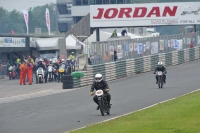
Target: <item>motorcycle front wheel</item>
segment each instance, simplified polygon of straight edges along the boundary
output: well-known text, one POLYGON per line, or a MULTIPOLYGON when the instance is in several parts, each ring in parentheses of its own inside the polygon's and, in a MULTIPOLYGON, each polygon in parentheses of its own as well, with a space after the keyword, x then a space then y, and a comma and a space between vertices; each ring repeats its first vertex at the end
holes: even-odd
POLYGON ((104 109, 103 105, 101 101, 99 101, 99 105, 100 111, 102 115, 103 117, 104 115, 104 109))

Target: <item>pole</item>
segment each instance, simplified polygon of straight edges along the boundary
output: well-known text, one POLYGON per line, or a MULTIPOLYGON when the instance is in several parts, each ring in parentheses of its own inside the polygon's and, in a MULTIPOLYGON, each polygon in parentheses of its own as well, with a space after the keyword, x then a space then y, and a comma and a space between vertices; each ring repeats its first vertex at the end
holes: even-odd
POLYGON ((57 3, 56 6, 55 12, 56 20, 56 32, 58 36, 58 18, 57 7, 57 3))
POLYGON ((96 28, 96 40, 97 42, 101 40, 100 39, 99 28, 96 28))
POLYGON ((194 26, 194 32, 196 32, 197 31, 196 24, 194 26))

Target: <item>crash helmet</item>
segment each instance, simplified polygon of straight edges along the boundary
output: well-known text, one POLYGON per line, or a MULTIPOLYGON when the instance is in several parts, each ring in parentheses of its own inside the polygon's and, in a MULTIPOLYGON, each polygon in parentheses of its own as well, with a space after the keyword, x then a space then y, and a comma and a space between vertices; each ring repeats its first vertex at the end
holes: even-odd
POLYGON ((103 75, 99 73, 95 75, 95 81, 97 82, 101 82, 103 78, 102 76, 103 75))
POLYGON ((65 59, 61 59, 61 61, 64 65, 65 62, 65 59))
POLYGON ((162 62, 158 62, 158 67, 161 68, 163 64, 162 62))
POLYGON ((49 59, 49 63, 52 64, 52 59, 49 59))

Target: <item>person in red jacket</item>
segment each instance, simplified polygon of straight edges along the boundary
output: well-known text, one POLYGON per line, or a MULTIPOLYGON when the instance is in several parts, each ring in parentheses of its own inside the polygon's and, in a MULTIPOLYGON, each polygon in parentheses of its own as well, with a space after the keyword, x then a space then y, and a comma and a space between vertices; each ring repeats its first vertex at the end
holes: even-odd
POLYGON ((29 60, 29 63, 27 65, 28 72, 27 70, 28 74, 29 85, 32 85, 32 76, 33 68, 33 64, 31 60, 29 60))
POLYGON ((25 86, 26 84, 26 82, 25 81, 27 68, 26 61, 23 61, 23 64, 21 64, 19 70, 20 68, 20 85, 22 85, 22 82, 25 86))
POLYGON ((190 48, 193 48, 194 46, 195 45, 191 42, 190 44, 190 48))

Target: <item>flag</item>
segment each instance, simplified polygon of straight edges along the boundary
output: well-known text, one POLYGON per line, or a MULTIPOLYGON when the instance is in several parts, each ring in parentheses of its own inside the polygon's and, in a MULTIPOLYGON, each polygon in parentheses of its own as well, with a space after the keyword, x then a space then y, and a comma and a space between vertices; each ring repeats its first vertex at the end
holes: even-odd
POLYGON ((50 16, 48 8, 46 8, 46 15, 45 13, 46 19, 46 23, 48 30, 49 36, 50 34, 50 16))
POLYGON ((29 20, 28 22, 29 18, 28 15, 28 11, 26 10, 22 10, 24 17, 27 30, 27 35, 29 32, 28 24, 29 20))
POLYGON ((11 33, 14 34, 15 34, 14 30, 11 30, 11 33))

